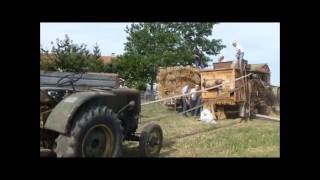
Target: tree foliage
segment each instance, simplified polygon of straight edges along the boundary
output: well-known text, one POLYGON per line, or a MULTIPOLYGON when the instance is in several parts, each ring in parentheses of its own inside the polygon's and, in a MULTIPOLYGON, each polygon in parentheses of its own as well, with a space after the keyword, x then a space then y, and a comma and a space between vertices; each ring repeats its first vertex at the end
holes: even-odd
POLYGON ((98 59, 101 57, 101 52, 99 46, 96 44, 93 48, 93 54, 89 56, 88 63, 88 70, 91 72, 102 72, 103 70, 104 65, 103 64, 101 60, 98 59))
POLYGON ((201 48, 207 55, 204 54, 203 60, 205 64, 209 60, 208 55, 216 55, 226 46, 222 45, 222 40, 211 39, 207 38, 212 34, 212 29, 215 23, 133 23, 130 27, 126 27, 125 31, 128 35, 125 45, 125 53, 117 60, 117 71, 128 81, 129 85, 136 85, 146 83, 151 83, 151 89, 159 67, 163 67, 181 65, 192 65, 194 59, 193 55, 196 48, 201 48))
POLYGON ((57 38, 55 45, 53 45, 51 52, 40 47, 40 68, 44 70, 61 70, 69 72, 84 72, 88 71, 93 72, 103 72, 103 63, 99 59, 101 56, 101 52, 99 46, 96 44, 93 48, 93 54, 87 49, 87 45, 83 44, 79 45, 75 43, 70 39, 68 35, 65 35, 65 39, 61 40, 57 38))
POLYGON ((40 69, 49 71, 53 71, 57 70, 55 62, 55 60, 52 55, 50 55, 48 50, 46 50, 40 46, 40 69))

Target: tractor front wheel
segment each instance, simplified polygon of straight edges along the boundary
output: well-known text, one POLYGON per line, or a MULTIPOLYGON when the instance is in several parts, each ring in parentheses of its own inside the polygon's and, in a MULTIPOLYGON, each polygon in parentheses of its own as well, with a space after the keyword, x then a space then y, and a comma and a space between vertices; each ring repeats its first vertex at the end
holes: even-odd
POLYGON ((141 156, 146 157, 158 157, 161 149, 162 148, 163 138, 163 133, 161 128, 158 124, 154 124, 152 123, 143 128, 140 138, 139 147, 141 156))

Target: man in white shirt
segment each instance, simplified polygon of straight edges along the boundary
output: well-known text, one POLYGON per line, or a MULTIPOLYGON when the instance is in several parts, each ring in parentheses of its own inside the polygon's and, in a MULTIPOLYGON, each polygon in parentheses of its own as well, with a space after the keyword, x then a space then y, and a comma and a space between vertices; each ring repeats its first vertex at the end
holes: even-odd
MULTIPOLYGON (((187 102, 188 97, 186 96, 184 96, 180 99, 182 99, 182 104, 183 110, 182 110, 183 112, 188 110, 188 100, 187 102)), ((189 86, 190 85, 186 84, 182 87, 182 94, 187 94, 189 90, 189 86)), ((188 113, 183 113, 184 116, 188 117, 187 114, 188 113)))
POLYGON ((195 86, 195 87, 190 90, 191 96, 191 100, 196 100, 196 93, 195 92, 197 91, 197 87, 198 85, 195 86))
POLYGON ((219 57, 218 62, 223 62, 224 60, 224 56, 220 56, 220 59, 219 57))
POLYGON ((236 49, 236 54, 237 60, 242 60, 244 56, 244 51, 242 47, 240 46, 238 42, 233 42, 232 44, 236 49))
MULTIPOLYGON (((200 105, 201 98, 200 97, 200 93, 195 91, 199 91, 200 90, 200 86, 199 85, 195 85, 195 87, 190 90, 190 93, 192 93, 191 96, 191 101, 190 105, 191 103, 191 108, 192 108, 196 107, 200 105)), ((200 114, 200 108, 197 108, 193 110, 192 113, 193 116, 199 116, 200 114)))

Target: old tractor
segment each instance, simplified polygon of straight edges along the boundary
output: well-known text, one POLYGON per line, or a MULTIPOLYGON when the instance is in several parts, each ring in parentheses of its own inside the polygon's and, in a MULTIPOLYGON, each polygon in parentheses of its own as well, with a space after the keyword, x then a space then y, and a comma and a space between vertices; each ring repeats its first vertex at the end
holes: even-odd
POLYGON ((163 138, 162 130, 159 125, 152 123, 145 126, 140 133, 136 133, 138 126, 141 108, 139 91, 125 88, 119 88, 118 76, 115 74, 74 73, 58 72, 48 72, 40 71, 40 156, 71 157, 118 157, 122 156, 122 143, 125 141, 139 141, 139 150, 142 157, 158 157, 162 146, 163 138))

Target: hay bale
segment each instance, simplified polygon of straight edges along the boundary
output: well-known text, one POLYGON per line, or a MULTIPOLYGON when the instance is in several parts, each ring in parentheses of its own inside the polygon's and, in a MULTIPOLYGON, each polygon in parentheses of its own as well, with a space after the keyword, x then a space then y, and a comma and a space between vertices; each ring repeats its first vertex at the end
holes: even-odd
POLYGON ((181 94, 181 90, 182 86, 186 83, 190 83, 191 85, 196 84, 200 84, 201 81, 199 69, 189 66, 174 66, 176 67, 159 68, 159 71, 157 76, 157 80, 159 84, 159 94, 160 98, 164 98, 172 96, 181 94))
POLYGON ((174 81, 176 79, 176 75, 175 75, 171 73, 167 75, 166 78, 167 81, 174 81))

